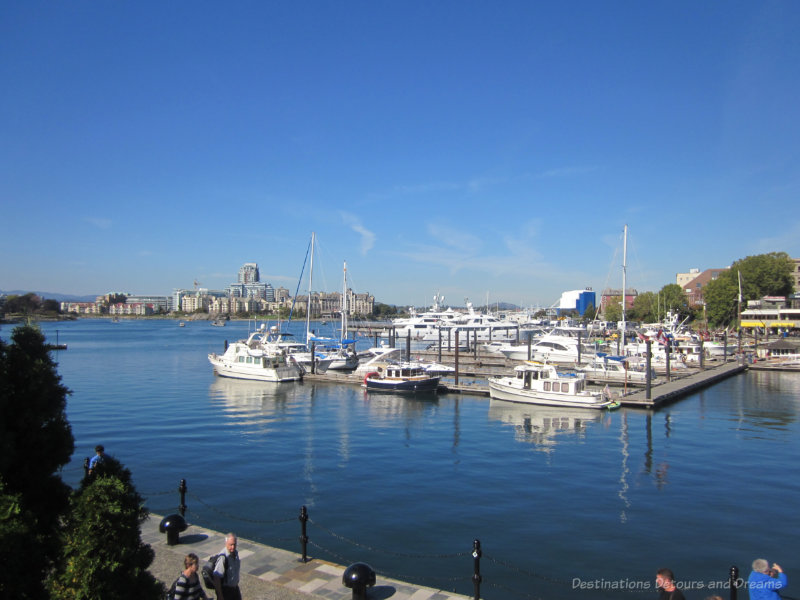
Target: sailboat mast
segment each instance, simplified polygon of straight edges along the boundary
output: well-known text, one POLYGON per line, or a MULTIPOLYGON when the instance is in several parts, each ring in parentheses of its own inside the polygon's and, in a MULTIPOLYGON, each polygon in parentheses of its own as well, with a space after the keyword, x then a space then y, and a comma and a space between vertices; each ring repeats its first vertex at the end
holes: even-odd
POLYGON ((312 231, 311 244, 310 269, 309 272, 308 300, 306 313, 306 344, 310 343, 310 321, 312 305, 312 291, 313 269, 314 250, 315 240, 315 233, 312 231))
POLYGON ((622 334, 623 348, 625 343, 626 323, 626 281, 627 259, 627 237, 628 227, 625 223, 624 228, 623 257, 622 274, 622 321, 621 330, 622 328, 622 334))
POLYGON ((347 336, 347 296, 346 261, 344 261, 343 272, 344 276, 343 277, 342 306, 341 304, 342 320, 342 331, 341 335, 343 341, 347 336))

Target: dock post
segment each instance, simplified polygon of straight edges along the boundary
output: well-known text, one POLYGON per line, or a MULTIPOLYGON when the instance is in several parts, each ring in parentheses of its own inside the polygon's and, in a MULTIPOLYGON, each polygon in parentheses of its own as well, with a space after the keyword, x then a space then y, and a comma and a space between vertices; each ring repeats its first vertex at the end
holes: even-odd
POLYGON ((582 351, 581 344, 581 332, 579 331, 577 335, 577 362, 579 366, 581 362, 581 349, 582 351))
POLYGON ((704 340, 700 339, 700 347, 699 366, 700 370, 704 370, 704 340))
POLYGON ((406 360, 411 360, 411 330, 409 330, 407 335, 406 342, 405 347, 406 345, 406 360))
POLYGON ((473 551, 472 553, 474 565, 473 575, 472 578, 474 586, 474 600, 480 600, 480 585, 482 581, 482 578, 480 574, 480 560, 482 553, 479 539, 475 539, 473 542, 473 551))
POLYGON ((530 361, 532 358, 532 335, 529 334, 527 338, 527 359, 530 361))
POLYGON ((740 584, 739 577, 739 572, 737 566, 731 566, 729 573, 729 578, 730 600, 737 600, 738 592, 738 588, 740 584))
POLYGON ((652 397, 651 393, 652 375, 651 365, 652 357, 651 347, 652 345, 652 340, 647 339, 645 343, 646 345, 646 399, 650 401, 652 397))
POLYGON ((316 360, 315 345, 315 341, 314 343, 312 340, 310 349, 311 357, 311 373, 314 374, 316 373, 316 360))
POLYGON ((301 523, 301 535, 300 539, 302 551, 302 555, 301 562, 305 563, 308 562, 307 553, 307 545, 308 541, 306 524, 309 519, 306 506, 302 506, 299 517, 298 517, 301 523))
MULTIPOLYGON (((477 352, 478 342, 477 329, 474 330, 473 339, 473 356, 476 361, 477 359, 477 352)), ((491 327, 490 330, 490 337, 489 342, 491 342, 491 327)))
POLYGON ((727 361, 727 355, 728 341, 727 330, 726 330, 723 335, 723 349, 724 347, 723 362, 726 363, 727 361))
POLYGON ((670 365, 670 361, 671 345, 669 338, 668 337, 665 345, 666 365, 666 381, 669 382, 671 381, 670 365))
POLYGON ((442 336, 441 325, 437 327, 438 335, 438 357, 437 362, 441 363, 442 361, 442 336))
POLYGON ((187 507, 185 503, 185 497, 187 489, 187 484, 185 479, 181 479, 180 481, 178 490, 180 494, 180 499, 179 512, 182 517, 185 517, 185 514, 187 507))
POLYGON ((454 359, 455 381, 455 386, 459 386, 459 332, 456 328, 455 335, 455 350, 454 359))

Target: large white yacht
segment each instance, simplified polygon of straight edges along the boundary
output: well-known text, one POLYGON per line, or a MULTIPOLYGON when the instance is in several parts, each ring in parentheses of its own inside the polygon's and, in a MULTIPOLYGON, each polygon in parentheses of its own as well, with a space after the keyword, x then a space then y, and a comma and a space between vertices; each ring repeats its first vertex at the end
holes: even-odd
POLYGON ((240 340, 230 344, 222 355, 214 353, 208 354, 208 359, 219 376, 241 379, 276 382, 294 381, 302 378, 303 370, 297 363, 292 361, 284 351, 276 351, 262 344, 263 331, 256 331, 251 333, 247 340, 240 340))

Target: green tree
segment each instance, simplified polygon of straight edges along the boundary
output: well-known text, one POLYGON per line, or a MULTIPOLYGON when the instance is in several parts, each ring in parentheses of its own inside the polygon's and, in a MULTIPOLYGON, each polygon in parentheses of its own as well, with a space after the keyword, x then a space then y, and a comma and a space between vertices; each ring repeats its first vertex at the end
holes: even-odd
POLYGON ((22 295, 9 295, 6 301, 6 311, 10 314, 31 314, 39 310, 42 304, 42 299, 32 292, 22 295))
POLYGON ((622 296, 609 297, 603 312, 604 319, 607 321, 620 321, 622 318, 622 308, 621 304, 622 300, 622 296))
POLYGON ((157 600, 163 593, 163 587, 147 570, 155 556, 152 549, 141 541, 140 526, 149 514, 132 482, 130 472, 112 457, 107 456, 98 475, 85 477, 78 492, 73 497, 62 540, 62 556, 48 581, 52 598, 59 600, 103 600, 111 598, 122 600, 157 600))
POLYGON ((631 319, 642 322, 653 322, 657 320, 658 306, 658 296, 652 292, 643 292, 635 298, 630 314, 631 319))
POLYGON ((0 541, 3 551, 21 552, 31 569, 38 575, 16 585, 26 584, 24 593, 20 590, 12 597, 33 598, 44 597, 43 581, 45 573, 58 550, 57 539, 61 518, 68 506, 70 489, 55 472, 68 462, 74 449, 74 439, 65 413, 68 390, 63 384, 46 346, 43 334, 36 326, 24 325, 13 329, 10 345, 0 340, 0 472, 5 494, 16 499, 20 517, 29 529, 31 543, 16 547, 4 537, 0 541))
POLYGON ((681 321, 692 314, 692 312, 688 305, 688 300, 682 287, 676 284, 668 284, 663 287, 658 294, 658 303, 664 313, 668 310, 678 314, 681 321))
POLYGON ((45 599, 49 597, 43 584, 44 574, 49 567, 47 552, 46 537, 37 531, 36 517, 30 511, 23 508, 20 494, 10 494, 0 479, 0 562, 3 566, 4 576, 0 576, 0 595, 7 598, 34 599, 45 599))
POLYGON ((794 286, 792 277, 793 263, 785 252, 771 253, 747 257, 734 262, 730 269, 720 274, 718 278, 708 283, 703 290, 703 295, 706 306, 706 313, 709 323, 715 326, 726 326, 736 321, 738 314, 739 281, 741 276, 742 308, 747 300, 756 300, 766 296, 785 296, 792 293, 794 286))

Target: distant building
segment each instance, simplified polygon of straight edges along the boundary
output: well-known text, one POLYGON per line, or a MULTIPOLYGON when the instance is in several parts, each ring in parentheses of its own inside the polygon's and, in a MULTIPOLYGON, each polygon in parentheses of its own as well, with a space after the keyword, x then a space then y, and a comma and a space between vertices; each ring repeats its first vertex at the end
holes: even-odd
POLYGON ((791 258, 794 265, 794 270, 792 275, 794 283, 794 292, 800 292, 800 258, 791 258))
POLYGON ((60 302, 60 309, 62 313, 72 313, 80 315, 97 315, 105 313, 105 304, 98 302, 65 302, 60 302))
MULTIPOLYGON (((601 312, 605 312, 606 308, 615 302, 619 305, 619 299, 624 295, 621 289, 606 288, 602 293, 601 298, 601 312)), ((636 299, 638 296, 638 291, 634 289, 628 288, 625 295, 625 307, 626 311, 632 308, 636 299)))
POLYGON ((168 298, 165 296, 128 296, 126 299, 126 303, 131 304, 151 304, 156 312, 168 312, 168 298))
POLYGON ((715 280, 723 273, 729 269, 729 267, 719 268, 707 269, 697 275, 691 280, 682 286, 687 296, 687 302, 690 307, 696 307, 704 305, 703 289, 709 282, 715 280))
POLYGON ((693 268, 688 271, 690 272, 682 273, 677 273, 676 278, 676 284, 683 288, 700 274, 700 270, 697 268, 693 268))
POLYGON ((761 329, 765 331, 781 332, 800 328, 800 293, 797 292, 787 297, 781 296, 767 296, 755 301, 748 301, 746 309, 742 311, 740 316, 742 328, 748 328, 761 329))
POLYGON ((583 290, 576 290, 563 292, 560 299, 557 311, 559 315, 563 311, 576 311, 579 315, 583 316, 590 307, 597 308, 596 301, 596 294, 590 288, 583 290))
POLYGON ((257 263, 246 263, 239 269, 237 283, 232 284, 226 288, 226 294, 231 297, 242 298, 255 298, 259 299, 270 300, 268 296, 268 289, 272 291, 272 286, 268 284, 260 282, 260 275, 257 263))

